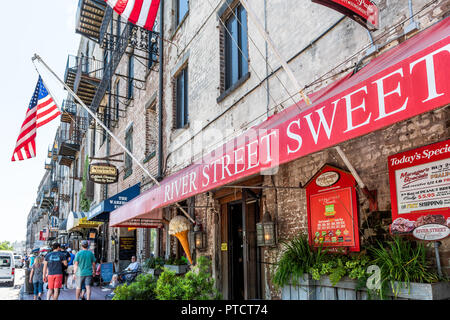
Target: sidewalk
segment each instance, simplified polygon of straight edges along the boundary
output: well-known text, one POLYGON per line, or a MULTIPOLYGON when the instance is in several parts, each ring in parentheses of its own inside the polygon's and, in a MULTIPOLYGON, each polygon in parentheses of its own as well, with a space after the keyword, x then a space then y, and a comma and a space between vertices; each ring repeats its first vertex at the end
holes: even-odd
MULTIPOLYGON (((100 287, 96 287, 92 286, 91 289, 91 300, 111 300, 104 297, 111 292, 113 290, 100 287)), ((75 289, 68 289, 64 290, 60 290, 60 292, 58 300, 76 300, 75 289)), ((33 300, 34 298, 33 294, 27 294, 25 290, 25 286, 23 284, 20 293, 20 300, 33 300)), ((44 292, 42 296, 42 300, 47 300, 47 289, 44 288, 44 292)))

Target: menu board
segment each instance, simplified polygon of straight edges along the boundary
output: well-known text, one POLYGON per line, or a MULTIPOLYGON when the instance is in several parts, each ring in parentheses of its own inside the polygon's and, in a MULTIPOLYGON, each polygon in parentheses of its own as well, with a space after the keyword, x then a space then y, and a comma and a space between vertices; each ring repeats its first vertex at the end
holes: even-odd
POLYGON ((131 260, 131 256, 136 255, 136 238, 134 237, 120 237, 119 240, 119 260, 131 260))
POLYGON ((426 230, 438 230, 434 228, 422 228, 414 233, 415 229, 427 225, 435 225, 450 227, 450 140, 440 142, 393 155, 388 158, 392 212, 392 223, 389 231, 394 234, 412 234, 422 239, 426 230))
POLYGON ((113 263, 109 262, 110 263, 102 263, 101 266, 101 277, 103 282, 110 282, 112 278, 113 274, 113 263))
POLYGON ((355 239, 353 229, 353 214, 351 188, 343 188, 345 189, 336 190, 310 196, 311 231, 313 236, 313 242, 315 246, 331 246, 335 247, 344 246, 355 246, 355 239))
POLYGON ((346 248, 350 251, 360 251, 359 237, 358 214, 355 184, 356 186, 356 182, 353 176, 348 172, 330 165, 326 165, 317 172, 305 186, 307 199, 309 240, 311 245, 315 247, 340 248, 346 248))

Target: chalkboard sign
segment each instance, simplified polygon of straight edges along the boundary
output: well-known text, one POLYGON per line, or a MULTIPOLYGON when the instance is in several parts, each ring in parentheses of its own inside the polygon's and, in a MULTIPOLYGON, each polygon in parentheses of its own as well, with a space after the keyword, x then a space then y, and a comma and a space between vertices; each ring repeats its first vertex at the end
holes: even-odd
POLYGON ((120 237, 119 240, 119 260, 131 260, 132 256, 136 255, 136 238, 134 237, 120 237))
POLYGON ((113 263, 111 262, 109 263, 105 263, 101 264, 101 277, 103 282, 109 282, 112 280, 113 272, 113 263))

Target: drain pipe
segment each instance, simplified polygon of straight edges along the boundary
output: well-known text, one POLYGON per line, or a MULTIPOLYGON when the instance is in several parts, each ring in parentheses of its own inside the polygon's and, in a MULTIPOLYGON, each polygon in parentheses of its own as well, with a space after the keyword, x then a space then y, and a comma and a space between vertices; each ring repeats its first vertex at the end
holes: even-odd
POLYGON ((157 180, 160 181, 162 180, 163 164, 163 127, 163 96, 163 80, 164 58, 164 44, 163 40, 164 34, 164 0, 160 0, 160 9, 159 34, 160 32, 159 39, 159 99, 158 122, 159 131, 158 140, 158 169, 157 180))

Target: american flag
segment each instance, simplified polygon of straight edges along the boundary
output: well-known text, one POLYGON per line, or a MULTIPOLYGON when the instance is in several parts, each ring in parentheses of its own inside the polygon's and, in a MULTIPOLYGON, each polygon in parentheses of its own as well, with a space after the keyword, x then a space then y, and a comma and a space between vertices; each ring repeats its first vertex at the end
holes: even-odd
POLYGON ((118 14, 126 19, 130 22, 138 26, 151 31, 153 28, 159 6, 160 0, 105 0, 109 6, 113 8, 118 14))
POLYGON ((35 143, 36 133, 36 129, 43 125, 44 125, 57 117, 61 114, 54 100, 46 89, 40 76, 28 108, 25 119, 23 123, 19 134, 11 161, 25 160, 36 156, 36 148, 35 143))

